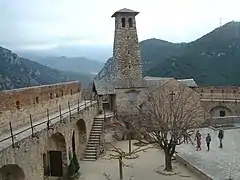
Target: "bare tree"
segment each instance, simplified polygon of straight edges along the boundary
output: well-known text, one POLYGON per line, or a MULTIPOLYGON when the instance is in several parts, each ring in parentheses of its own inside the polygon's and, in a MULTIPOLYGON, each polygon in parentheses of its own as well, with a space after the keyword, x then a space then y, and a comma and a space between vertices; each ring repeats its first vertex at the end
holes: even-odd
POLYGON ((139 139, 140 141, 150 143, 156 143, 164 150, 165 154, 165 171, 172 171, 172 158, 175 152, 176 146, 181 144, 186 138, 190 139, 190 135, 192 134, 191 130, 199 124, 203 120, 204 112, 201 106, 200 102, 200 98, 198 94, 191 89, 180 83, 176 83, 175 85, 165 85, 150 93, 146 102, 140 106, 139 111, 139 115, 134 121, 135 133, 140 133, 142 139, 139 139))
POLYGON ((143 152, 152 147, 150 146, 145 147, 143 146, 139 146, 131 151, 132 152, 125 152, 123 149, 119 148, 112 143, 110 142, 105 141, 105 143, 109 144, 111 147, 110 151, 114 152, 109 155, 109 159, 118 159, 119 163, 119 174, 120 180, 124 179, 123 178, 123 167, 129 167, 133 168, 133 166, 132 164, 128 164, 124 163, 123 159, 135 159, 139 157, 138 153, 143 152))
MULTIPOLYGON (((155 147, 154 146, 146 144, 141 146, 135 147, 135 148, 131 146, 132 142, 130 137, 129 143, 129 147, 128 150, 126 150, 122 148, 119 147, 110 141, 104 138, 103 140, 105 145, 109 146, 108 151, 112 152, 109 155, 109 159, 117 159, 119 163, 119 173, 120 179, 123 179, 123 167, 128 167, 133 168, 133 165, 124 163, 124 159, 135 159, 139 157, 139 155, 137 155, 141 152, 145 152, 147 149, 151 148, 155 147)), ((133 132, 133 130, 131 124, 132 120, 131 122, 131 116, 125 116, 127 115, 119 117, 113 121, 111 122, 110 122, 106 125, 108 130, 112 129, 111 130, 117 140, 122 140, 125 135, 128 135, 129 138, 129 133, 133 132), (128 123, 126 126, 126 121, 128 121, 128 123), (123 120, 124 118, 124 122, 123 120)))

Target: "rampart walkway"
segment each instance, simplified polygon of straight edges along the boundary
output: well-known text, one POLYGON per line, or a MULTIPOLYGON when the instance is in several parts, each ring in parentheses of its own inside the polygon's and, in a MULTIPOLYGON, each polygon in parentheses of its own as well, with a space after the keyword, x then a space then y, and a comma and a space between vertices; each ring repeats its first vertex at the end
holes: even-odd
POLYGON ((70 117, 70 115, 75 113, 97 102, 93 101, 88 100, 79 103, 70 105, 69 107, 64 109, 59 112, 51 113, 48 117, 46 113, 46 116, 36 121, 31 123, 29 121, 29 124, 21 127, 16 130, 11 131, 9 129, 9 133, 1 134, 0 137, 0 151, 3 149, 8 147, 12 145, 14 147, 15 144, 21 140, 27 137, 32 135, 33 136, 38 132, 44 129, 51 127, 51 125, 56 123, 60 121, 68 116, 70 117))

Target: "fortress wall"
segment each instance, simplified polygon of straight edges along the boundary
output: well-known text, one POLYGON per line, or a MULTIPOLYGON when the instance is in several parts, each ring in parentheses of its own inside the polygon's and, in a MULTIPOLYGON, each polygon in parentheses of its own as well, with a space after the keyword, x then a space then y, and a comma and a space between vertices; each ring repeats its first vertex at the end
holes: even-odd
POLYGON ((195 91, 201 94, 202 94, 202 98, 211 99, 211 98, 216 99, 231 99, 235 100, 236 99, 240 99, 240 87, 234 86, 202 86, 204 87, 199 87, 193 88, 195 91))
POLYGON ((29 117, 31 113, 33 122, 39 119, 39 118, 46 117, 46 111, 48 108, 50 113, 57 112, 59 111, 59 103, 62 108, 67 108, 68 101, 78 100, 78 98, 82 99, 82 93, 83 89, 78 81, 68 82, 55 84, 30 87, 16 89, 3 91, 0 92, 0 133, 5 133, 3 132, 9 131, 9 122, 11 122, 14 130, 15 129, 31 122, 29 117))

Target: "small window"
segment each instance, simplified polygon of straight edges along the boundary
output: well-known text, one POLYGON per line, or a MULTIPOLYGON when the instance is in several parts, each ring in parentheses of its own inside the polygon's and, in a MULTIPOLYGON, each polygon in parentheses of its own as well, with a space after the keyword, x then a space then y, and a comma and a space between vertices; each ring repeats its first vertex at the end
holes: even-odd
POLYGON ((39 102, 39 96, 38 98, 37 96, 35 100, 38 105, 39 102))
POLYGON ((121 21, 123 29, 126 25, 125 24, 125 18, 122 18, 121 21))
POLYGON ((211 93, 213 93, 213 90, 211 90, 211 93))
POLYGON ((201 94, 202 93, 205 91, 201 90, 201 94))
POLYGON ((16 108, 19 109, 20 109, 20 101, 16 101, 16 108))
POLYGON ((131 69, 131 65, 129 65, 128 68, 131 69))
POLYGON ((233 90, 233 93, 236 93, 236 90, 233 90))
POLYGON ((225 111, 221 110, 220 113, 220 117, 225 117, 225 111))
POLYGON ((62 97, 64 95, 64 91, 62 89, 61 94, 62 97))
POLYGON ((128 50, 127 53, 130 54, 130 50, 128 50))
POLYGON ((53 95, 54 94, 50 93, 50 99, 53 99, 53 95))
POLYGON ((128 39, 131 37, 127 36, 127 40, 128 39))
POLYGON ((224 90, 222 90, 222 93, 224 93, 224 90))
POLYGON ((128 18, 129 27, 133 27, 133 22, 132 18, 128 18))
POLYGON ((57 92, 56 94, 56 98, 60 97, 59 96, 57 92))
POLYGON ((73 92, 71 88, 71 92, 70 92, 72 96, 73 92))
POLYGON ((78 92, 80 92, 80 88, 78 88, 78 92))

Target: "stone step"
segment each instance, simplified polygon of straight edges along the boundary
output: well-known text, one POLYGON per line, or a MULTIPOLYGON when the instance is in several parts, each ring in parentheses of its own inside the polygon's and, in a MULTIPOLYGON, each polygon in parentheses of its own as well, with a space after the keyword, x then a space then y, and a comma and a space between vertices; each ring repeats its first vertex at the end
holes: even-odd
POLYGON ((97 157, 95 156, 97 155, 93 156, 92 155, 88 156, 86 155, 84 158, 84 160, 89 161, 96 161, 97 157))
POLYGON ((92 137, 91 139, 90 137, 88 141, 97 140, 99 141, 100 139, 100 137, 92 137))
POLYGON ((95 122, 94 121, 93 126, 98 125, 99 126, 103 126, 103 123, 99 122, 95 122))
POLYGON ((97 143, 98 144, 100 140, 101 139, 92 139, 90 140, 89 138, 88 144, 97 143))
POLYGON ((88 156, 96 156, 97 153, 95 152, 86 151, 85 156, 85 157, 88 156))
POLYGON ((99 142, 101 140, 99 139, 89 139, 88 143, 93 142, 99 142))
POLYGON ((87 161, 96 161, 96 159, 93 159, 85 158, 82 160, 87 161))
POLYGON ((86 148, 87 149, 97 150, 96 149, 96 144, 88 144, 86 148))
POLYGON ((102 131, 91 131, 91 134, 96 135, 101 135, 102 133, 102 131))
POLYGON ((95 134, 91 135, 90 134, 89 139, 100 139, 100 135, 93 135, 95 134))
POLYGON ((99 125, 93 125, 92 128, 103 128, 103 126, 99 125))
POLYGON ((86 148, 85 150, 86 154, 88 152, 94 152, 95 154, 96 150, 97 149, 90 149, 86 148))
POLYGON ((95 132, 103 133, 102 132, 102 130, 100 129, 93 129, 93 131, 92 129, 90 133, 95 132))
POLYGON ((93 123, 92 127, 93 126, 103 126, 103 124, 101 123, 93 123))
POLYGON ((93 124, 92 127, 103 127, 103 125, 101 124, 93 124))
POLYGON ((102 128, 92 128, 91 132, 92 131, 101 131, 102 133, 102 128))
POLYGON ((99 141, 92 141, 87 144, 94 146, 95 146, 95 147, 99 145, 99 141))
POLYGON ((100 128, 95 127, 97 128, 92 128, 91 131, 104 131, 102 130, 104 129, 100 128))

